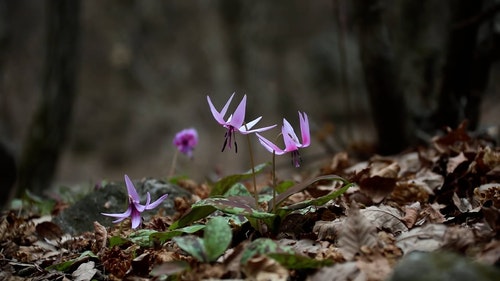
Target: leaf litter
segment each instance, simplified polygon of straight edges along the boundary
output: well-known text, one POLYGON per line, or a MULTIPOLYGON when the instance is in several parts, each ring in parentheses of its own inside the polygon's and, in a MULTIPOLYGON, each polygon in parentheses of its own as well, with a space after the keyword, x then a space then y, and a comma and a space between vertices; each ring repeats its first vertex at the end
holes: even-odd
MULTIPOLYGON (((306 176, 294 186, 284 181, 276 201, 260 207, 238 195, 235 185, 244 184, 250 177, 249 172, 228 177, 214 185, 196 183, 188 179, 186 184, 178 182, 193 194, 192 198, 175 198, 176 213, 168 218, 158 212, 137 231, 130 231, 130 220, 108 228, 94 221, 94 231, 71 235, 64 233, 59 226, 51 221, 51 217, 27 210, 8 210, 2 213, 0 224, 0 280, 206 280, 210 279, 273 280, 387 280, 398 263, 413 252, 430 252, 449 251, 483 264, 497 266, 500 262, 500 149, 486 139, 471 136, 467 131, 465 123, 432 139, 429 145, 415 148, 399 155, 388 157, 375 156, 363 162, 356 162, 345 152, 338 153, 316 173, 306 176), (335 176, 347 179, 353 186, 338 194, 333 194, 342 187, 334 181, 335 176), (238 199, 233 205, 227 203, 230 197, 222 197, 226 192, 238 199), (280 207, 276 216, 263 210, 280 207), (254 227, 260 223, 263 228, 260 234, 254 227)), ((262 174, 267 165, 260 165, 257 170, 262 174)), ((265 189, 268 182, 261 182, 261 188, 265 189)))

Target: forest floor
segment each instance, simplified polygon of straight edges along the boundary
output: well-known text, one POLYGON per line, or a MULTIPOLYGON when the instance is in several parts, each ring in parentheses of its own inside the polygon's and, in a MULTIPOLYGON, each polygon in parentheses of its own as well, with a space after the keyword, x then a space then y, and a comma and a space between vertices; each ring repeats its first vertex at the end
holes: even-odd
POLYGON ((267 179, 258 183, 263 199, 259 207, 252 206, 236 188, 244 186, 252 190, 252 179, 244 175, 229 177, 214 184, 198 183, 188 179, 179 179, 176 183, 191 192, 192 196, 175 198, 175 215, 165 217, 160 210, 150 219, 144 221, 138 230, 131 230, 129 220, 108 228, 94 221, 94 231, 69 235, 50 219, 65 211, 66 202, 55 202, 48 216, 27 208, 2 212, 0 224, 0 280, 210 280, 225 279, 248 280, 408 280, 418 274, 415 280, 446 280, 455 274, 478 280, 495 280, 499 275, 500 255, 500 149, 489 137, 470 134, 462 125, 433 138, 431 143, 391 157, 374 156, 367 161, 357 162, 346 153, 337 153, 328 164, 305 180, 278 182, 279 194, 274 202, 267 188, 272 181, 267 179), (214 196, 213 189, 229 182, 234 196, 228 195, 229 189, 224 189, 225 198, 214 196))

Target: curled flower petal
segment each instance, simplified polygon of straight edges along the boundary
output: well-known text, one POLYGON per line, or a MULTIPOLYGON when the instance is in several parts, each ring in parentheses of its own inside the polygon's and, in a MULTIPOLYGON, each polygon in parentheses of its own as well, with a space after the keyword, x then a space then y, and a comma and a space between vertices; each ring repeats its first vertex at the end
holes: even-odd
POLYGON ((272 153, 279 155, 281 155, 287 152, 290 152, 292 156, 292 164, 296 167, 300 167, 301 160, 299 152, 299 148, 303 148, 310 145, 310 138, 309 123, 307 114, 299 112, 299 117, 301 132, 302 144, 299 140, 297 136, 289 122, 283 118, 282 135, 285 146, 284 150, 280 148, 270 141, 259 134, 257 134, 260 142, 264 148, 272 153))
POLYGON ((127 210, 123 213, 116 214, 114 213, 100 213, 103 215, 118 218, 112 222, 117 223, 122 221, 126 218, 131 217, 131 222, 132 228, 136 228, 140 225, 141 221, 141 213, 146 210, 150 210, 156 207, 167 198, 168 195, 166 194, 162 196, 154 202, 150 204, 151 198, 149 191, 147 194, 147 199, 145 205, 140 204, 140 198, 132 182, 129 177, 125 174, 125 183, 127 188, 128 196, 128 206, 127 210))
POLYGON ((222 149, 223 152, 226 146, 227 146, 231 149, 234 141, 235 151, 237 152, 236 136, 236 132, 243 134, 248 134, 256 132, 261 132, 272 128, 276 126, 276 125, 251 130, 261 119, 263 117, 259 117, 248 123, 244 124, 245 113, 246 109, 246 94, 242 99, 236 109, 234 113, 229 115, 228 119, 225 122, 224 118, 227 111, 229 105, 232 100, 234 93, 233 93, 223 108, 220 112, 216 109, 211 100, 209 96, 207 96, 207 100, 211 111, 216 121, 226 129, 225 138, 222 149))

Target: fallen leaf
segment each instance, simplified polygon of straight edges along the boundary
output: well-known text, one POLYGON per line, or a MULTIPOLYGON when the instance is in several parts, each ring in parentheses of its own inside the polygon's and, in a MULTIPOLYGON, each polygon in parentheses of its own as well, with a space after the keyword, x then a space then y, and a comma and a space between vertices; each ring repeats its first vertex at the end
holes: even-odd
POLYGON ((396 234, 407 231, 408 229, 402 220, 402 216, 400 211, 395 208, 385 205, 380 205, 379 207, 375 206, 371 206, 367 208, 360 210, 361 214, 363 214, 373 225, 379 229, 385 230, 390 232, 396 234))
POLYGON ((361 253, 361 247, 374 247, 377 243, 376 228, 359 210, 357 207, 353 206, 348 210, 347 217, 343 224, 342 230, 339 235, 339 247, 346 260, 352 260, 356 254, 361 253))
POLYGON ((290 274, 288 270, 275 260, 265 255, 258 255, 249 259, 246 263, 242 265, 242 269, 246 276, 246 280, 259 281, 265 281, 269 280, 284 281, 288 280, 290 274))
POLYGON ((95 264, 92 260, 82 264, 71 274, 75 281, 83 281, 92 280, 97 271, 97 269, 95 269, 95 264))
POLYGON ((376 256, 373 260, 359 260, 355 262, 357 266, 366 278, 368 280, 386 280, 392 271, 392 268, 388 261, 385 257, 380 256, 376 256))
POLYGON ((348 280, 361 281, 367 279, 362 277, 364 276, 360 276, 360 271, 356 263, 357 262, 346 262, 342 263, 336 264, 330 267, 326 267, 322 268, 315 273, 310 279, 310 281, 322 281, 326 280, 331 281, 341 281, 348 280))
POLYGON ((316 221, 316 222, 313 228, 313 232, 317 234, 319 240, 332 240, 332 241, 336 240, 342 228, 343 224, 343 220, 339 219, 337 219, 333 221, 316 221))
POLYGON ((416 222, 421 209, 421 205, 420 202, 416 202, 408 206, 407 204, 404 208, 405 215, 402 219, 402 220, 408 228, 412 228, 415 223, 416 222))
POLYGON ((477 256, 477 260, 483 263, 489 264, 492 265, 497 264, 500 260, 500 241, 498 240, 493 240, 487 244, 484 248, 477 256))
POLYGON ((469 161, 468 160, 463 153, 464 152, 460 152, 457 156, 453 157, 451 157, 448 159, 447 168, 447 173, 451 174, 452 173, 453 173, 458 166, 463 163, 467 161, 469 161))
POLYGON ((396 245, 402 250, 405 255, 413 251, 419 251, 430 252, 439 249, 444 243, 444 235, 446 230, 446 226, 442 224, 428 224, 422 227, 417 227, 412 229, 408 232, 402 234, 397 238, 396 245))
POLYGON ((105 227, 98 222, 96 221, 94 221, 95 237, 96 241, 95 246, 96 247, 95 252, 100 252, 104 249, 105 249, 107 241, 107 231, 105 227))

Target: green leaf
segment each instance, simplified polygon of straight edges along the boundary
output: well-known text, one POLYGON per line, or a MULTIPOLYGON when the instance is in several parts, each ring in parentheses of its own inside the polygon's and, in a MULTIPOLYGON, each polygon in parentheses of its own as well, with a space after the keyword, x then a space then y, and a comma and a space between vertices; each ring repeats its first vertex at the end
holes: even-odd
MULTIPOLYGON (((231 175, 223 178, 216 182, 212 188, 210 195, 211 197, 213 196, 217 196, 222 195, 227 192, 228 189, 232 187, 235 183, 251 178, 253 175, 252 169, 250 169, 250 170, 242 174, 231 175)), ((254 171, 256 175, 257 174, 262 171, 265 167, 269 165, 269 163, 264 163, 258 165, 254 167, 254 171)))
POLYGON ((46 266, 46 270, 55 270, 59 271, 64 272, 70 269, 73 264, 79 261, 88 257, 97 258, 97 257, 93 252, 89 251, 85 251, 77 258, 56 264, 51 265, 47 267, 46 266))
POLYGON ((204 242, 201 238, 193 235, 188 235, 186 236, 182 236, 174 237, 172 240, 183 250, 201 262, 208 262, 205 249, 204 242))
POLYGON ((186 227, 164 232, 159 232, 153 233, 149 236, 151 240, 157 240, 161 242, 159 243, 163 243, 170 239, 174 237, 179 236, 185 233, 191 234, 196 232, 206 227, 203 225, 191 225, 193 226, 188 226, 186 227))
POLYGON ((267 238, 258 238, 250 243, 247 247, 242 254, 240 262, 245 265, 249 259, 256 255, 260 255, 272 253, 286 253, 293 254, 295 253, 291 247, 279 244, 275 241, 271 239, 267 238))
POLYGON ((131 233, 128 237, 130 241, 142 247, 146 247, 151 246, 152 242, 151 238, 149 237, 153 234, 158 232, 157 231, 148 229, 141 229, 131 233))
POLYGON ((284 210, 286 212, 304 208, 311 206, 319 206, 323 205, 329 201, 338 197, 347 191, 353 184, 354 183, 349 183, 337 190, 324 196, 304 201, 291 205, 280 208, 280 211, 284 210))
POLYGON ((304 256, 296 254, 284 253, 269 253, 267 255, 278 262, 285 267, 289 269, 303 269, 318 268, 331 265, 334 263, 330 260, 318 260, 304 256))
POLYGON ((212 206, 203 204, 197 205, 196 204, 201 202, 205 200, 201 200, 193 205, 191 210, 185 215, 181 218, 173 223, 172 224, 169 228, 170 230, 174 230, 188 225, 198 220, 206 217, 215 211, 216 211, 216 208, 212 206))
POLYGON ((304 201, 291 205, 280 208, 279 207, 279 212, 280 216, 284 216, 283 215, 292 211, 305 208, 311 206, 321 206, 325 204, 329 201, 338 197, 346 192, 349 188, 350 187, 354 185, 353 183, 349 183, 337 190, 324 196, 319 197, 317 198, 304 201))
MULTIPOLYGON (((323 180, 336 180, 341 181, 347 184, 347 180, 346 180, 339 176, 335 175, 322 175, 324 176, 319 176, 312 179, 307 180, 297 184, 292 187, 288 189, 284 192, 280 194, 276 197, 275 202, 276 206, 278 206, 290 196, 293 194, 300 192, 304 190, 312 184, 318 181, 323 180)), ((274 210, 275 208, 273 200, 272 200, 268 202, 269 210, 274 210)))
POLYGON ((233 197, 221 198, 207 198, 199 201, 192 205, 192 208, 190 212, 170 226, 171 230, 181 227, 183 227, 195 221, 208 216, 216 210, 219 210, 225 213, 261 219, 266 223, 273 222, 276 215, 271 213, 260 211, 255 208, 255 203, 253 198, 248 196, 231 196, 233 197))
POLYGON ((278 184, 275 188, 276 192, 281 193, 285 192, 287 190, 293 186, 294 185, 294 181, 288 180, 290 181, 284 181, 278 184))
POLYGON ((221 217, 213 217, 208 222, 204 231, 204 243, 207 257, 209 261, 214 261, 226 251, 231 242, 232 238, 232 231, 227 222, 227 220, 221 217))
POLYGON ((109 238, 109 246, 110 248, 115 246, 119 246, 125 244, 132 241, 129 240, 124 238, 123 238, 120 236, 113 236, 109 238))

